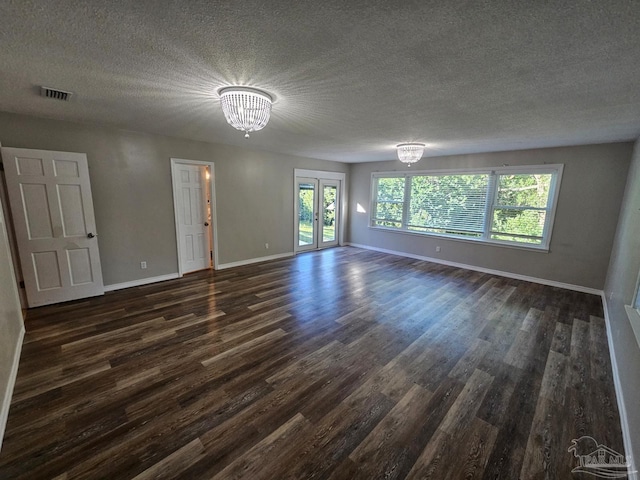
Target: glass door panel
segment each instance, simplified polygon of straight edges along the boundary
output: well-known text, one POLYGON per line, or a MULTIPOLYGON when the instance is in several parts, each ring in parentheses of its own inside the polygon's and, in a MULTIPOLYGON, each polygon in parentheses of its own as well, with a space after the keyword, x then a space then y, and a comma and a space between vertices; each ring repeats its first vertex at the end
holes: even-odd
POLYGON ((313 179, 299 179, 297 183, 298 189, 297 196, 298 194, 298 221, 297 228, 298 250, 312 249, 317 247, 316 235, 317 203, 317 181, 313 179))
POLYGON ((322 194, 321 204, 322 214, 322 223, 321 221, 322 237, 320 243, 322 247, 336 245, 338 240, 337 228, 339 219, 337 217, 339 212, 338 193, 338 183, 321 180, 320 182, 322 194))

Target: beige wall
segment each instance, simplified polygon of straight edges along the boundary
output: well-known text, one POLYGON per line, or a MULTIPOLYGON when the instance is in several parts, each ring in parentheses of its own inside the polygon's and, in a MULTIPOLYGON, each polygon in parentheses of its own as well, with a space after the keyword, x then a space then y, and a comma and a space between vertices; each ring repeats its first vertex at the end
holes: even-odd
POLYGON ((22 315, 12 264, 2 207, 0 205, 0 445, 1 445, 8 412, 15 375, 17 371, 17 354, 21 345, 22 336, 24 332, 23 328, 22 315))
POLYGON ((407 167, 396 161, 356 164, 352 165, 350 176, 349 218, 349 242, 380 248, 523 275, 595 289, 603 288, 633 145, 629 143, 611 144, 439 157, 424 158, 410 170, 466 168, 553 163, 561 163, 565 165, 549 253, 460 241, 436 237, 397 233, 368 228, 371 179, 371 173, 378 171, 406 171, 407 167), (358 213, 355 208, 359 202, 368 213, 358 213), (436 253, 436 246, 441 246, 441 252, 436 253))
POLYGON ((87 153, 95 209, 101 260, 105 285, 115 284, 174 273, 178 270, 170 166, 170 157, 215 162, 219 260, 221 264, 285 253, 293 252, 293 168, 312 169, 348 173, 348 164, 274 154, 243 148, 173 138, 5 113, 0 113, 0 140, 4 146, 79 152, 87 153), (138 268, 141 261, 147 261, 148 270, 138 268), (267 251, 264 243, 270 243, 267 251))
POLYGON ((637 280, 640 272, 640 140, 636 144, 629 173, 606 282, 605 291, 611 334, 611 342, 613 343, 623 400, 627 410, 630 439, 633 443, 631 453, 636 462, 636 469, 640 464, 640 350, 624 307, 632 303, 637 280))

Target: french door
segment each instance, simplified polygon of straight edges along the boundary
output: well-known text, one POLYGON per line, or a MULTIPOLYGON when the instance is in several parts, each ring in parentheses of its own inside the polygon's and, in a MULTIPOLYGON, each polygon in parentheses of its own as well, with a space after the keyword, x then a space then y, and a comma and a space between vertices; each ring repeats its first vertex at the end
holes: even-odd
POLYGON ((295 234, 296 240, 295 251, 300 252, 338 245, 339 234, 340 216, 340 181, 336 180, 296 177, 296 217, 295 234))

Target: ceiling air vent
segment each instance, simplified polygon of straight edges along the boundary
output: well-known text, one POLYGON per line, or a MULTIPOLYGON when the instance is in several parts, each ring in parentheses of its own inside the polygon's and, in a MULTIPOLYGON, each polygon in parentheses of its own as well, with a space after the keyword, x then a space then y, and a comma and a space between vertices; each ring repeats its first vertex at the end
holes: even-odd
POLYGON ((48 98, 64 101, 69 101, 74 93, 51 88, 42 86, 40 89, 41 96, 48 98))

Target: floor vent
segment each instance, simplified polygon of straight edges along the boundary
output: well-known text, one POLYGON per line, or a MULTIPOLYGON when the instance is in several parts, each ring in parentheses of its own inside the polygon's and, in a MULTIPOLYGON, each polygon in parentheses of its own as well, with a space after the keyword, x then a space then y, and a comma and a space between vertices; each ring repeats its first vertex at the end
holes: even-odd
POLYGON ((41 96, 48 98, 64 101, 69 101, 74 93, 70 92, 64 91, 42 86, 40 89, 41 96))

